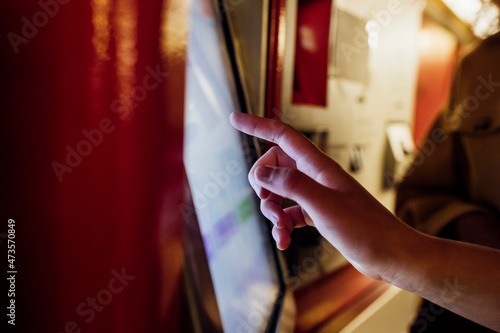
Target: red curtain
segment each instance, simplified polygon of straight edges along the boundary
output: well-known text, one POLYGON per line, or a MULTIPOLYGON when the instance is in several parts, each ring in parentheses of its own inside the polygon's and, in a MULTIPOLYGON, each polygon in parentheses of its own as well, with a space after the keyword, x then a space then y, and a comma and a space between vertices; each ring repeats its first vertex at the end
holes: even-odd
MULTIPOLYGON (((25 1, 2 1, 0 8, 2 44, 1 58, 2 101, 1 130, 3 149, 1 242, 2 258, 7 257, 7 219, 15 220, 15 295, 6 301, 15 303, 15 326, 8 325, 14 332, 174 332, 179 330, 182 247, 182 216, 178 208, 182 200, 183 178, 182 154, 185 54, 188 4, 183 1, 97 0, 85 1, 53 0, 25 1)), ((3 294, 11 286, 4 280, 3 294)))

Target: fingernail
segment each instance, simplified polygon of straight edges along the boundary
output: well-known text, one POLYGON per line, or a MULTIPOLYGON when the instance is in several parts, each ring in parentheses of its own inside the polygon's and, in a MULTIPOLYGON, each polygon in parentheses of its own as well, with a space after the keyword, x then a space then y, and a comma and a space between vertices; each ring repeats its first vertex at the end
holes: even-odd
POLYGON ((270 180, 274 172, 274 168, 266 166, 259 166, 256 171, 256 175, 257 179, 262 181, 266 181, 270 180))

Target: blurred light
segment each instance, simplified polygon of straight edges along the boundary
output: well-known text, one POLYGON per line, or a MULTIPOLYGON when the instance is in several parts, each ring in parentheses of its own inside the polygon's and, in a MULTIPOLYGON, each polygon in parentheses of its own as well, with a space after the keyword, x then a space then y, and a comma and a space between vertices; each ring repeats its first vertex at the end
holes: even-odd
POLYGON ((379 34, 380 26, 373 18, 366 23, 365 29, 368 35, 368 43, 369 47, 373 49, 377 48, 379 41, 379 34))
POLYGON ((110 38, 110 28, 109 17, 111 9, 111 5, 109 0, 93 0, 91 4, 92 8, 92 20, 94 28, 94 32, 92 40, 95 49, 96 55, 98 60, 109 60, 109 54, 108 54, 110 38))
POLYGON ((476 19, 476 17, 480 10, 482 5, 480 0, 469 0, 465 1, 465 0, 460 1, 452 0, 442 0, 457 16, 463 20, 468 23, 473 23, 476 19))
POLYGON ((118 96, 121 98, 122 110, 127 110, 118 114, 122 120, 131 119, 134 108, 130 106, 134 105, 133 95, 133 91, 136 80, 135 66, 137 61, 137 34, 138 6, 137 0, 120 0, 115 2, 115 11, 114 24, 116 44, 116 68, 117 74, 118 96))
POLYGON ((92 78, 90 81, 92 93, 95 97, 90 99, 90 103, 92 103, 91 112, 97 116, 95 117, 103 117, 100 113, 103 101, 96 96, 105 96, 106 94, 108 82, 104 79, 106 76, 105 72, 109 65, 110 57, 110 46, 112 30, 110 19, 111 18, 112 6, 111 0, 91 0, 93 32, 92 39, 93 48, 95 57, 92 68, 92 78))
POLYGON ((490 4, 486 4, 484 9, 481 10, 483 4, 481 0, 464 0, 460 1, 452 0, 443 0, 444 3, 462 20, 470 25, 476 36, 484 38, 498 31, 498 27, 497 23, 499 14, 498 8, 494 5, 490 4))
POLYGON ((315 53, 318 51, 318 47, 315 36, 315 31, 310 27, 303 25, 302 25, 298 27, 298 28, 300 44, 303 49, 310 52, 311 53, 315 53))

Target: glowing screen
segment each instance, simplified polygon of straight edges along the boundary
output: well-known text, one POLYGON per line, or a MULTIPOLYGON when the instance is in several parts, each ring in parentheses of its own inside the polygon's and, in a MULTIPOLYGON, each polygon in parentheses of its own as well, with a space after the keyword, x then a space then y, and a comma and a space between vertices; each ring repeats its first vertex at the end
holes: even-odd
POLYGON ((187 66, 184 162, 207 257, 223 327, 225 332, 264 332, 279 291, 278 274, 267 231, 257 207, 255 198, 247 179, 248 167, 240 134, 229 123, 229 113, 239 110, 237 97, 226 61, 226 53, 212 8, 209 1, 193 0, 191 7, 187 66))

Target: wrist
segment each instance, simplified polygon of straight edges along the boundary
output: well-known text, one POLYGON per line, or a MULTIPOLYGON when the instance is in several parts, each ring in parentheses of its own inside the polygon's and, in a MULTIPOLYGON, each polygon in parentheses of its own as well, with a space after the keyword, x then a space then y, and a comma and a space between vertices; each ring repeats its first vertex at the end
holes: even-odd
POLYGON ((424 234, 402 223, 394 231, 394 236, 387 246, 386 261, 382 267, 384 267, 381 271, 381 280, 411 292, 418 293, 422 290, 426 276, 428 276, 430 267, 428 258, 432 258, 433 253, 430 253, 432 247, 432 237, 424 234))

